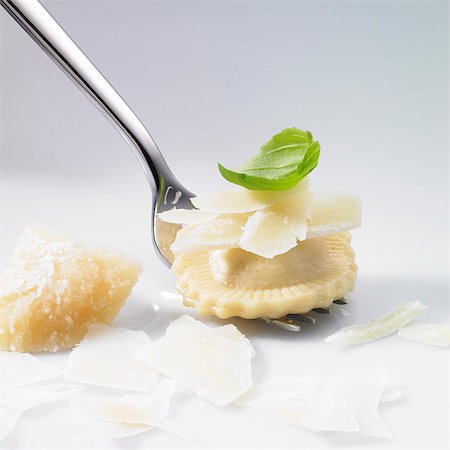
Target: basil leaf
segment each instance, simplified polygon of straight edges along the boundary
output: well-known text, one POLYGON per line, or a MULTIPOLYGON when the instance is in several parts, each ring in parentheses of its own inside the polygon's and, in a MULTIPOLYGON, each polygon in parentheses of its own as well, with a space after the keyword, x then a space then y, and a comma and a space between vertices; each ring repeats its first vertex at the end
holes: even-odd
POLYGON ((292 188, 310 173, 317 165, 320 154, 320 146, 318 142, 314 141, 311 133, 295 128, 288 128, 275 135, 272 139, 262 146, 259 154, 242 164, 234 170, 230 170, 218 163, 219 170, 224 178, 231 182, 252 190, 286 190, 292 188))

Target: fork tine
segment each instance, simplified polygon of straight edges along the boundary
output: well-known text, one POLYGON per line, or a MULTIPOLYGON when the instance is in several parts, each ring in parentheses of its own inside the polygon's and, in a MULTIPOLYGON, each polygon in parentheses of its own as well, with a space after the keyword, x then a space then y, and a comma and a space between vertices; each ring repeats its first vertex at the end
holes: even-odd
POLYGON ((314 308, 310 311, 317 313, 324 314, 329 314, 330 312, 331 311, 327 308, 314 308))
MULTIPOLYGON (((290 331, 299 332, 301 328, 300 324, 315 324, 316 318, 308 313, 304 313, 302 314, 289 314, 284 317, 277 319, 261 318, 260 320, 264 321, 265 323, 275 327, 284 329, 290 331)), ((330 308, 314 308, 309 312, 313 313, 330 314, 330 308)), ((347 299, 341 298, 333 301, 334 304, 340 305, 344 305, 348 304, 347 299)))
POLYGON ((277 319, 273 319, 265 318, 264 317, 260 319, 264 321, 264 322, 272 326, 290 331, 297 332, 301 329, 299 325, 292 320, 285 317, 277 319))
POLYGON ((344 298, 339 298, 341 299, 337 299, 333 301, 334 304, 343 305, 349 304, 348 303, 348 301, 344 298))
POLYGON ((288 314, 287 317, 297 322, 304 323, 313 324, 316 322, 316 318, 306 313, 302 314, 288 314))

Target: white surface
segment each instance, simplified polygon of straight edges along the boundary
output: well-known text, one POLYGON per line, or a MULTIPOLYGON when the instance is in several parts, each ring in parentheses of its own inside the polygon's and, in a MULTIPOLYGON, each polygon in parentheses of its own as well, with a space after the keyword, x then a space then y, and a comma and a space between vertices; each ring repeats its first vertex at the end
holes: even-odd
MULTIPOLYGON (((322 341, 342 326, 364 322, 406 301, 418 300, 430 307, 417 320, 438 323, 449 320, 448 275, 448 224, 447 85, 448 77, 447 4, 423 2, 299 3, 46 2, 49 8, 145 121, 178 176, 195 192, 222 186, 215 164, 217 160, 231 167, 250 155, 275 132, 292 125, 311 130, 322 145, 322 157, 310 181, 319 188, 347 187, 361 194, 363 206, 363 228, 353 234, 359 268, 359 281, 347 307, 334 306, 332 315, 296 334, 270 329, 260 322, 233 321, 253 342, 257 353, 253 363, 255 383, 298 374, 307 375, 360 361, 366 368, 387 368, 390 386, 403 389, 406 395, 398 402, 381 406, 381 417, 394 434, 391 440, 332 433, 313 433, 290 427, 246 408, 233 407, 219 408, 180 392, 175 397, 171 419, 197 433, 199 441, 192 445, 159 430, 111 443, 84 434, 86 417, 67 410, 62 402, 24 413, 14 434, 0 444, 0 448, 138 448, 354 448, 449 448, 449 350, 429 347, 393 336, 344 351, 322 341)), ((174 278, 157 260, 150 245, 150 191, 137 163, 117 133, 17 26, 1 11, 0 129, 1 167, 0 190, 0 257, 3 264, 27 223, 41 222, 88 244, 117 248, 144 261, 144 272, 116 324, 146 330, 153 340, 162 335, 169 322, 188 310, 175 299, 162 298, 160 291, 174 291, 174 278)), ((42 356, 47 361, 63 366, 67 353, 42 356)))

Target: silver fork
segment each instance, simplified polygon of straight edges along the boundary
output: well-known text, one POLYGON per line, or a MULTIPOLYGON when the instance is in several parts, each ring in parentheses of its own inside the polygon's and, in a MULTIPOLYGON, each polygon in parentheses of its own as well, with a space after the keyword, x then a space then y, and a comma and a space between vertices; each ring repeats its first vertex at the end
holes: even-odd
POLYGON ((190 199, 195 196, 181 184, 171 171, 150 134, 137 116, 112 86, 38 0, 0 0, 2 5, 6 10, 42 49, 82 91, 107 118, 120 133, 133 150, 138 159, 150 185, 153 203, 152 240, 156 251, 162 262, 167 266, 171 265, 166 255, 164 244, 159 245, 155 230, 160 227, 155 226, 158 213, 171 209, 175 206, 186 209, 193 209, 190 199))
MULTIPOLYGON (((158 219, 157 214, 174 208, 194 209, 190 199, 196 196, 183 186, 171 171, 150 134, 137 116, 106 79, 38 0, 0 0, 1 4, 5 9, 41 48, 81 90, 107 118, 120 133, 133 150, 140 163, 150 185, 152 193, 152 242, 161 262, 170 268, 171 259, 170 244, 180 226, 163 223, 158 219)), ((301 323, 315 323, 315 318, 309 314, 292 314, 280 319, 262 319, 272 325, 299 332, 301 323)), ((328 309, 317 308, 311 312, 328 313, 328 309)), ((334 301, 343 305, 344 299, 334 301)))

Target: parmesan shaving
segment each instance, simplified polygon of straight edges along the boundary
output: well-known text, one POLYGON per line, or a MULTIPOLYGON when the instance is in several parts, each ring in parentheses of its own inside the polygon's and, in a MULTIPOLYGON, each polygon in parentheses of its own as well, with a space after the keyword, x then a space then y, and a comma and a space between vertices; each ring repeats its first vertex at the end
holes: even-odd
POLYGON ((359 196, 346 191, 335 191, 337 192, 327 193, 312 194, 311 203, 311 213, 308 219, 307 230, 307 238, 313 238, 349 230, 357 228, 361 226, 361 204, 359 196))
POLYGON ((305 179, 292 189, 280 191, 258 191, 241 188, 237 188, 230 190, 215 193, 201 194, 191 199, 194 206, 203 211, 218 213, 238 213, 253 212, 271 205, 285 200, 293 195, 300 193, 308 188, 308 181, 305 179))
POLYGON ((343 374, 338 382, 340 385, 339 389, 346 390, 348 406, 352 412, 359 426, 361 434, 374 437, 391 438, 392 434, 385 424, 382 421, 378 413, 378 406, 380 402, 382 394, 387 382, 387 371, 383 369, 368 372, 362 372, 352 377, 343 374))
POLYGON ((303 240, 347 231, 360 226, 361 220, 361 208, 359 196, 346 192, 341 192, 311 196, 309 190, 305 189, 283 200, 252 212, 237 214, 228 213, 219 215, 215 218, 202 223, 189 225, 178 232, 176 238, 171 247, 174 253, 185 253, 219 249, 240 248, 266 258, 270 258, 287 252, 303 240))
POLYGON ((368 323, 349 326, 342 329, 325 339, 328 343, 347 344, 359 344, 369 342, 386 336, 393 333, 401 327, 410 321, 419 313, 427 308, 416 300, 415 302, 407 302, 402 304, 393 310, 377 318, 373 319, 368 323))
POLYGON ((145 432, 150 430, 154 428, 153 426, 143 425, 143 424, 110 422, 101 420, 95 420, 94 426, 97 433, 103 437, 109 439, 119 439, 137 435, 145 432))
POLYGON ((160 381, 150 393, 129 395, 118 397, 106 396, 102 397, 90 395, 82 396, 72 403, 72 406, 80 408, 97 419, 96 426, 97 430, 106 437, 117 439, 130 436, 144 432, 156 427, 191 441, 195 440, 195 436, 191 432, 169 420, 165 419, 169 411, 170 400, 174 389, 174 383, 170 380, 166 379, 160 381))
POLYGON ((118 439, 133 436, 151 430, 156 427, 189 441, 193 442, 197 440, 194 434, 187 429, 178 425, 170 420, 153 417, 150 419, 152 424, 151 426, 138 423, 128 423, 110 422, 102 420, 96 420, 95 426, 98 432, 106 438, 113 439, 118 439))
POLYGON ((343 384, 339 376, 333 374, 333 376, 328 376, 321 378, 313 391, 312 399, 309 400, 305 413, 300 419, 299 425, 305 428, 314 430, 333 431, 352 432, 359 431, 359 426, 350 407, 348 400, 349 393, 343 384))
POLYGON ((326 375, 292 378, 281 378, 252 387, 242 396, 233 403, 238 405, 255 407, 283 422, 306 429, 315 430, 349 432, 357 432, 366 435, 390 438, 391 434, 378 415, 378 407, 386 382, 386 371, 382 369, 369 372, 358 372, 353 370, 349 373, 337 373, 326 375))
POLYGON ((0 351, 0 386, 11 387, 18 387, 52 379, 62 374, 63 370, 51 364, 45 362, 27 353, 20 353, 0 351))
POLYGON ((42 404, 52 402, 74 394, 80 391, 80 388, 76 389, 67 389, 68 386, 62 383, 56 383, 54 384, 22 387, 18 388, 12 387, 2 387, 0 384, 0 405, 20 410, 25 410, 33 408, 42 404))
POLYGON ((272 258, 277 255, 285 253, 289 250, 297 245, 297 242, 305 239, 307 231, 307 220, 310 213, 309 200, 309 192, 304 192, 291 197, 287 200, 256 212, 250 217, 244 227, 243 234, 240 240, 240 247, 245 250, 267 258, 272 258))
POLYGON ((74 349, 70 355, 65 375, 67 380, 105 387, 144 392, 149 391, 157 382, 158 374, 136 358, 134 353, 150 344, 150 338, 142 331, 135 331, 96 324, 91 327, 82 342, 74 349))
POLYGON ((5 406, 0 406, 0 441, 5 439, 13 430, 18 420, 22 413, 22 411, 12 408, 5 406))
POLYGON ((165 222, 179 224, 199 224, 210 221, 216 218, 218 214, 209 212, 201 211, 197 209, 188 210, 184 209, 172 209, 172 210, 163 212, 158 214, 158 217, 165 222))
POLYGON ((284 377, 280 378, 253 386, 249 389, 240 397, 233 402, 233 404, 244 406, 250 406, 256 403, 262 398, 267 398, 280 397, 302 399, 311 401, 312 395, 318 384, 324 378, 319 376, 312 376, 308 377, 284 377))
POLYGON ((216 332, 226 337, 247 347, 250 351, 252 358, 256 355, 255 351, 249 339, 244 336, 233 324, 228 324, 219 327, 215 329, 216 332))
POLYGON ((201 397, 218 405, 228 404, 244 393, 252 385, 251 374, 251 351, 249 347, 224 336, 200 322, 185 314, 170 324, 164 337, 137 353, 137 357, 154 369, 160 371, 174 380, 179 384, 193 391, 201 397))
MULTIPOLYGON (((248 220, 244 228, 244 232, 240 240, 240 246, 242 249, 266 258, 272 258, 277 255, 285 253, 289 250, 297 245, 297 232, 289 222, 288 217, 283 216, 274 212, 256 211, 248 220)), ((306 222, 304 228, 306 232, 306 222)))
POLYGON ((171 246, 172 253, 182 253, 196 252, 204 250, 239 247, 239 241, 248 218, 248 214, 236 214, 234 215, 225 214, 218 216, 215 220, 197 225, 190 225, 183 228, 178 232, 174 241, 171 246))
POLYGON ((397 334, 401 337, 417 342, 442 347, 450 347, 450 324, 419 323, 409 324, 399 329, 397 334))

